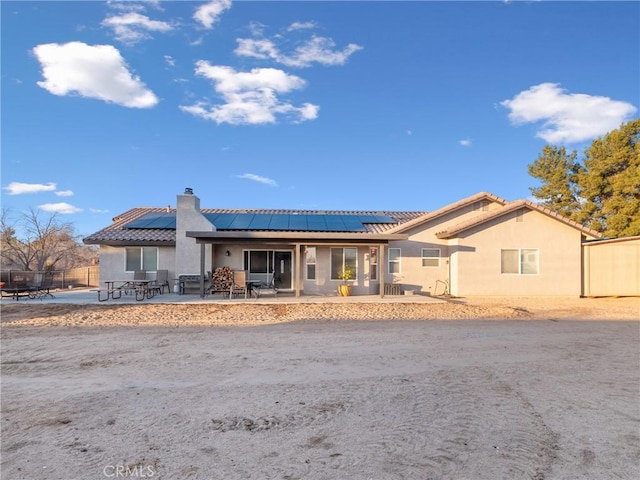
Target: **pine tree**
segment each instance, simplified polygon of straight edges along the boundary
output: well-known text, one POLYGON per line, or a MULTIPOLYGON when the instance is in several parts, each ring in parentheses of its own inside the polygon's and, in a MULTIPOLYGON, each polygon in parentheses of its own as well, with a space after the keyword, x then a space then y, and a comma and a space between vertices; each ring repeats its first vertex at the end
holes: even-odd
POLYGON ((567 154, 564 147, 545 146, 538 159, 528 166, 529 174, 542 182, 542 186, 531 189, 533 196, 541 201, 541 205, 595 230, 603 233, 605 237, 614 238, 624 236, 640 235, 640 148, 638 144, 640 137, 640 119, 635 119, 597 139, 584 152, 584 158, 582 162, 577 161, 577 152, 567 154))
POLYGON ((640 137, 640 119, 636 119, 607 134, 602 138, 596 139, 589 148, 585 150, 584 167, 578 178, 580 195, 585 201, 579 218, 584 224, 604 233, 608 237, 640 235, 640 150, 638 144, 640 137))
POLYGON ((533 196, 539 200, 541 205, 570 219, 576 219, 580 211, 580 202, 577 192, 577 184, 578 176, 582 170, 582 166, 576 162, 577 152, 573 150, 572 154, 567 154, 565 147, 545 146, 537 160, 528 166, 528 173, 542 182, 542 186, 535 188, 530 188, 533 196))

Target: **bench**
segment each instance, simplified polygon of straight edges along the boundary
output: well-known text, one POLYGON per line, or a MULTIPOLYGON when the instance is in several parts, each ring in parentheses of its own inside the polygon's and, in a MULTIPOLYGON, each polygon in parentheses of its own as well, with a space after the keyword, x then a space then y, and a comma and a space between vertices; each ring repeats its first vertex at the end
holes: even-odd
POLYGON ((90 291, 97 292, 98 296, 98 301, 102 302, 103 301, 107 301, 110 297, 113 299, 117 299, 121 298, 122 293, 122 289, 120 288, 115 288, 111 289, 93 289, 90 291), (106 298, 102 298, 102 294, 106 294, 106 298), (117 296, 113 295, 117 292, 117 296))

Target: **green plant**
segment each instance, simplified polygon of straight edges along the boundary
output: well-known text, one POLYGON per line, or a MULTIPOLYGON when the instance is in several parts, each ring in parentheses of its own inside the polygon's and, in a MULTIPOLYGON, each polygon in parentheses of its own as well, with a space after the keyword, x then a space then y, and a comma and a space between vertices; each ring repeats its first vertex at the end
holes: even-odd
POLYGON ((350 267, 345 265, 339 272, 338 274, 338 278, 344 282, 345 284, 355 276, 355 271, 350 267))

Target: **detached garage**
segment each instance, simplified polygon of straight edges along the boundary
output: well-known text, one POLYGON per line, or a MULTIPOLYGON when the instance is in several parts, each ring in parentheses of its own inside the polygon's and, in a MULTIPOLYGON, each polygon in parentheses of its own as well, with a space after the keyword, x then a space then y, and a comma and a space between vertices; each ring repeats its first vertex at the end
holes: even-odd
POLYGON ((640 296, 640 236, 605 240, 597 240, 584 242, 582 246, 583 254, 583 296, 640 296))

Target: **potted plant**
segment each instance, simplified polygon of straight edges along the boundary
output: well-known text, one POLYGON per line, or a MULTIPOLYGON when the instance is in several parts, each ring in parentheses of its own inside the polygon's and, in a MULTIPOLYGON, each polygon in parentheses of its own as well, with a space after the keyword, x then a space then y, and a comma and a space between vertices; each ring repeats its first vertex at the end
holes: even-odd
POLYGON ((348 284, 348 281, 354 278, 356 272, 348 266, 344 266, 338 274, 338 278, 343 281, 338 287, 338 294, 341 296, 349 296, 351 293, 351 285, 348 284))

